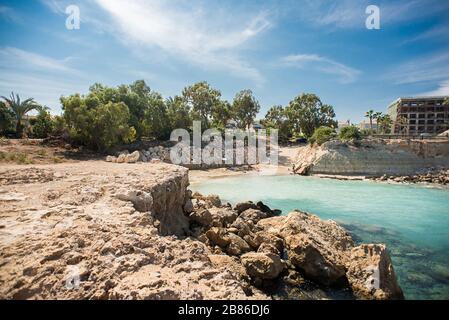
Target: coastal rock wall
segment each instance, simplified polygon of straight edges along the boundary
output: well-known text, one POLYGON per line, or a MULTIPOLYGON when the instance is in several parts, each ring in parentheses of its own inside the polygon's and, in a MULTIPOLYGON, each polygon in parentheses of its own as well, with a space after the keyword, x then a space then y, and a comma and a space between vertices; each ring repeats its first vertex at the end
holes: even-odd
POLYGON ((356 143, 345 143, 338 141, 329 141, 320 146, 307 146, 301 149, 296 159, 293 169, 295 173, 303 175, 310 174, 375 175, 404 175, 413 174, 427 168, 440 166, 445 167, 449 167, 449 140, 436 141, 416 140, 363 140, 356 143))

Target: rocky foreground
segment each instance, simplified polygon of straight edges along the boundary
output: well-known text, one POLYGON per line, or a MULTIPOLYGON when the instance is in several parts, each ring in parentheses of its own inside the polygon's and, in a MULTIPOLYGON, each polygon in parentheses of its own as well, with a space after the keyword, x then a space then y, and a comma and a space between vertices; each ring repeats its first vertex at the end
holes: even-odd
MULTIPOLYGON (((279 282, 302 289, 304 283, 311 283, 320 288, 347 288, 356 298, 375 299, 402 299, 403 295, 396 278, 386 246, 370 244, 356 246, 348 233, 333 221, 324 221, 313 215, 298 211, 282 216, 261 203, 242 203, 233 207, 222 203, 217 196, 192 195, 188 188, 188 169, 161 163, 125 165, 93 161, 84 163, 33 167, 5 167, 0 170, 0 204, 2 208, 0 224, 0 298, 7 299, 271 299, 271 293, 266 289, 279 282)), ((317 298, 306 294, 301 298, 317 298)))

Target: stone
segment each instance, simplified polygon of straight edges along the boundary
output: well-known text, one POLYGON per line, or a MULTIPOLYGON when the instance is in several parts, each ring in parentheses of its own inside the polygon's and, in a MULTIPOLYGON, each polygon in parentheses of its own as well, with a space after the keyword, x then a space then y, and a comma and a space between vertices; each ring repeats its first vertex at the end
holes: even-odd
POLYGON ((209 210, 212 216, 213 222, 212 224, 215 226, 222 227, 226 227, 231 224, 236 220, 238 216, 236 212, 231 209, 227 207, 210 207, 209 210))
POLYGON ((278 277, 284 269, 284 265, 282 261, 279 256, 271 253, 250 252, 242 255, 240 259, 242 264, 245 268, 248 275, 254 278, 265 279, 274 279, 278 277))
POLYGON ((263 244, 268 244, 273 246, 277 249, 280 254, 284 251, 284 243, 283 239, 271 233, 266 232, 262 231, 260 231, 255 234, 255 238, 254 240, 258 245, 259 246, 263 244))
POLYGON ((134 163, 138 162, 141 156, 139 152, 140 151, 135 151, 130 154, 126 156, 125 161, 127 163, 134 163))
POLYGON ((216 207, 220 207, 221 205, 221 201, 218 195, 212 195, 204 196, 201 194, 197 192, 195 192, 192 196, 192 198, 198 200, 198 202, 203 201, 206 207, 207 208, 216 207))
POLYGON ((109 155, 108 155, 105 160, 107 162, 117 162, 117 158, 113 156, 109 155))
POLYGON ((207 238, 214 244, 215 244, 221 247, 225 247, 230 243, 230 239, 226 236, 227 232, 226 229, 217 227, 211 227, 206 233, 207 238))
POLYGON ((188 214, 193 212, 194 211, 194 207, 191 199, 189 198, 188 198, 185 203, 183 207, 185 213, 189 213, 188 214))
POLYGON ((385 246, 378 244, 363 244, 351 250, 350 258, 348 264, 347 278, 355 294, 362 298, 369 299, 404 299, 403 293, 397 281, 391 259, 385 246))
POLYGON ((243 239, 237 235, 232 233, 228 233, 226 236, 229 240, 229 244, 226 249, 226 252, 231 255, 240 255, 247 252, 251 251, 251 248, 247 242, 243 239))
POLYGON ((257 252, 262 253, 270 253, 275 254, 279 256, 280 255, 280 251, 273 245, 268 243, 262 243, 257 250, 257 252))
POLYGON ((135 209, 140 212, 148 212, 152 210, 153 206, 153 199, 152 195, 146 192, 138 190, 122 190, 118 192, 117 191, 116 197, 120 200, 125 201, 129 201, 133 204, 135 209))
POLYGON ((125 154, 121 154, 117 157, 117 161, 115 162, 120 163, 124 163, 126 159, 126 155, 125 154))
POLYGON ((200 225, 205 226, 209 226, 211 225, 213 220, 211 214, 209 210, 204 208, 197 209, 199 210, 194 211, 189 215, 189 219, 194 222, 195 222, 200 225))
POLYGON ((237 203, 234 208, 239 214, 246 210, 251 209, 258 209, 257 205, 250 201, 246 201, 248 202, 237 203))
POLYGON ((256 223, 261 220, 268 217, 267 213, 264 212, 259 210, 260 209, 254 209, 250 208, 242 212, 239 217, 244 220, 247 221, 252 221, 255 223, 256 223))

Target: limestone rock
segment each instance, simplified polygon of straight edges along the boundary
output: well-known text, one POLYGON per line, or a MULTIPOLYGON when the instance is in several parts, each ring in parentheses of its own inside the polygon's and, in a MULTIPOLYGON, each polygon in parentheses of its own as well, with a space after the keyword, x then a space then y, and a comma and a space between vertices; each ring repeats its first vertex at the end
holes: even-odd
POLYGON ((347 277, 355 294, 363 298, 370 299, 404 299, 403 293, 397 282, 396 276, 394 270, 390 257, 385 246, 377 244, 364 244, 352 249, 348 265, 347 277))
POLYGON ((212 221, 213 226, 222 227, 226 227, 231 224, 236 220, 238 216, 236 212, 226 207, 213 207, 209 209, 210 213, 211 213, 213 222, 212 221))
POLYGON ((189 219, 194 222, 195 222, 200 225, 205 226, 210 226, 212 223, 212 216, 209 210, 204 208, 201 208, 197 210, 192 212, 189 216, 189 219))
POLYGON ((284 265, 279 256, 271 253, 250 252, 245 254, 240 257, 241 261, 246 270, 247 274, 254 278, 265 279, 274 279, 278 277, 280 273, 284 270, 284 265))
POLYGON ((113 156, 108 155, 105 160, 107 162, 117 162, 117 158, 113 156))
POLYGON ((126 155, 125 160, 126 163, 135 163, 140 160, 140 155, 139 151, 134 151, 134 152, 128 155, 126 155))
POLYGON ((237 203, 234 208, 239 214, 246 210, 251 209, 258 209, 257 205, 255 204, 251 201, 246 201, 248 202, 237 203))
POLYGON ((138 190, 120 190, 116 195, 117 198, 123 201, 131 201, 137 211, 143 212, 147 212, 152 210, 153 204, 153 199, 150 193, 138 190))

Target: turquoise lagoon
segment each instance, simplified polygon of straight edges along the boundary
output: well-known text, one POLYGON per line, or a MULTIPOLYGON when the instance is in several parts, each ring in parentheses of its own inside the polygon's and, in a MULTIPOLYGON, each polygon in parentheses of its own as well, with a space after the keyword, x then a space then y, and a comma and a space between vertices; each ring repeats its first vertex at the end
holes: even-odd
POLYGON ((449 299, 449 190, 413 185, 397 185, 363 181, 345 181, 312 177, 290 176, 270 176, 246 175, 246 176, 212 179, 192 186, 193 190, 206 194, 218 194, 223 200, 233 204, 245 200, 262 201, 272 208, 281 209, 286 214, 296 208, 313 213, 325 219, 333 219, 349 230, 357 242, 384 243, 388 246, 400 284, 407 299, 449 299))

